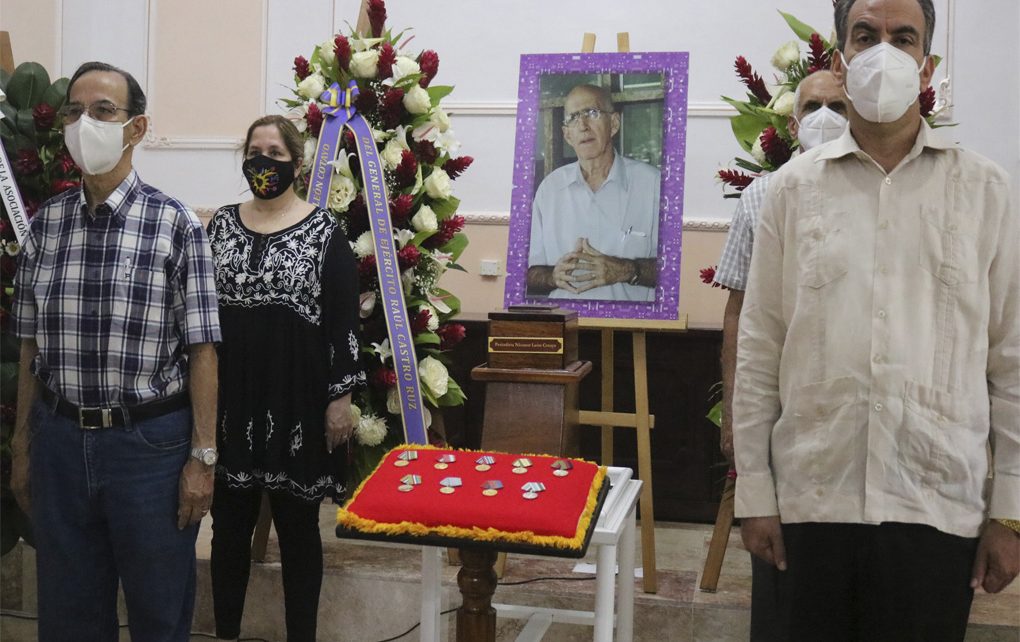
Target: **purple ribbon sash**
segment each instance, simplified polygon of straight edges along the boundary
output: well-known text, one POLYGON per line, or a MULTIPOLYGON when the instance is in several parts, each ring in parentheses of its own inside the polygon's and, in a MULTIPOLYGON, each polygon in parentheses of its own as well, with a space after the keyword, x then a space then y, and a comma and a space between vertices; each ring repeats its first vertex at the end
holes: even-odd
POLYGON ((418 374, 416 354, 406 306, 391 223, 382 163, 379 159, 371 127, 355 109, 352 102, 357 93, 357 84, 353 79, 342 95, 336 82, 322 95, 324 120, 314 161, 308 193, 308 201, 326 209, 333 171, 329 163, 336 158, 341 133, 345 125, 354 133, 365 191, 364 196, 372 230, 380 291, 397 378, 397 385, 401 406, 401 417, 406 443, 428 444, 424 417, 424 405, 418 374))

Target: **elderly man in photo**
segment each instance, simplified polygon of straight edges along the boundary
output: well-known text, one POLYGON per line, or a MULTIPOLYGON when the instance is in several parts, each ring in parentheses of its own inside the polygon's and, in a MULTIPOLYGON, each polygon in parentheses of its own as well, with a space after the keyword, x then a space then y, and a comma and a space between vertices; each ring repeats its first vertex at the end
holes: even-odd
POLYGON ((998 592, 1014 579, 1020 562, 1020 372, 1020 222, 1009 202, 1009 177, 990 161, 942 140, 920 117, 918 93, 929 85, 935 67, 930 52, 935 15, 931 0, 838 0, 834 14, 838 43, 832 69, 849 98, 849 129, 837 140, 798 156, 771 180, 758 228, 739 335, 734 414, 734 441, 737 472, 736 508, 746 549, 778 567, 778 636, 785 640, 963 640, 975 587, 998 592), (988 485, 989 445, 994 478, 988 485))
POLYGON ((592 85, 578 85, 568 93, 564 106, 563 137, 576 153, 578 161, 553 170, 539 185, 533 204, 526 296, 623 301, 654 302, 657 277, 657 250, 659 215, 660 171, 652 165, 622 156, 615 151, 612 140, 621 127, 621 115, 616 110, 606 89, 592 85))
POLYGON ((189 641, 195 594, 195 543, 199 523, 212 500, 217 382, 215 343, 221 340, 210 250, 200 221, 185 205, 142 182, 132 166, 133 150, 146 133, 145 96, 132 75, 105 63, 85 63, 71 77, 62 114, 65 145, 83 173, 83 187, 64 192, 42 205, 33 220, 16 275, 15 332, 22 339, 16 430, 12 445, 12 487, 19 503, 33 520, 37 552, 39 639, 43 641, 118 640, 117 589, 123 587, 132 640, 189 641))
MULTIPOLYGON (((775 174, 765 174, 756 179, 740 195, 714 281, 730 289, 724 315, 722 354, 723 409, 721 431, 721 450, 729 462, 733 463, 732 403, 738 327, 750 265, 754 235, 768 185, 775 174)), ((789 117, 787 125, 792 136, 798 140, 801 153, 837 138, 846 128, 846 99, 841 85, 831 71, 823 70, 811 74, 799 83, 795 92, 794 113, 789 117)), ((777 570, 760 558, 752 555, 751 641, 773 640, 777 570)))

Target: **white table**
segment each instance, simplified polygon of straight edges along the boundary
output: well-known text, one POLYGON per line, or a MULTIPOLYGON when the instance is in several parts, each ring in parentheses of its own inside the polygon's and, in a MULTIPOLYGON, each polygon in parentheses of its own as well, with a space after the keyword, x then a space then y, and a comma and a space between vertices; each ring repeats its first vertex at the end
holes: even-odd
MULTIPOLYGON (((631 642, 633 634, 634 567, 635 555, 635 513, 642 482, 632 479, 633 470, 621 467, 611 467, 607 469, 611 486, 592 536, 590 546, 595 547, 597 556, 596 589, 594 612, 492 603, 499 617, 529 620, 518 637, 518 642, 540 640, 553 622, 589 625, 594 626, 594 642, 609 642, 613 640, 614 620, 617 642, 631 642)), ((441 638, 440 616, 442 589, 442 548, 422 547, 422 562, 421 641, 426 642, 439 642, 441 638)))

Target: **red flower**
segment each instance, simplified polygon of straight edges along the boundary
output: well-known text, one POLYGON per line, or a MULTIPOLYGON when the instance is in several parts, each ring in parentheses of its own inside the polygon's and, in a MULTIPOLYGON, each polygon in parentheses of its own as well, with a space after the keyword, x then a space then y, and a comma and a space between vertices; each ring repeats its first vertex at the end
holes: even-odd
POLYGON ((809 40, 808 75, 820 70, 829 69, 831 62, 830 56, 826 50, 821 37, 818 33, 812 33, 809 40))
POLYGON ((724 183, 734 187, 737 191, 741 191, 747 187, 753 181, 755 177, 740 171, 723 169, 717 173, 718 178, 724 183))
POLYGON ((716 266, 708 266, 710 267, 702 268, 699 273, 701 281, 706 284, 714 288, 721 288, 725 290, 730 289, 716 282, 715 283, 716 266))
POLYGON ((312 136, 318 138, 322 127, 324 116, 316 103, 312 102, 308 106, 307 112, 305 117, 309 132, 312 136))
POLYGON ((404 96, 404 91, 398 88, 391 88, 383 95, 380 106, 380 113, 381 119, 386 129, 392 129, 396 127, 400 124, 404 111, 402 100, 404 96))
POLYGON ((369 255, 359 260, 358 265, 360 285, 361 284, 360 290, 365 291, 371 289, 377 278, 376 259, 374 255, 369 255))
POLYGON ((53 195, 59 194, 65 191, 79 187, 79 181, 67 179, 57 179, 52 182, 51 189, 53 195))
POLYGON ((341 138, 344 147, 349 151, 356 151, 356 142, 355 137, 353 133, 350 129, 345 127, 341 138))
POLYGON ((429 249, 440 248, 450 241, 456 234, 462 230, 466 221, 463 216, 455 215, 439 222, 439 228, 436 233, 424 240, 423 245, 429 249))
POLYGON ((919 97, 920 103, 920 110, 921 116, 927 118, 933 112, 936 101, 936 96, 934 87, 930 86, 922 92, 921 92, 919 97))
POLYGON ((408 244, 398 251, 398 265, 402 271, 417 266, 421 259, 422 255, 419 249, 414 244, 408 244))
POLYGON ((395 63, 397 57, 394 49, 390 43, 384 43, 380 49, 377 68, 378 77, 383 79, 388 78, 392 75, 392 67, 395 63))
POLYGON ((372 34, 372 37, 379 37, 383 34, 383 29, 387 15, 384 0, 370 0, 367 12, 372 34))
POLYGON ((54 160, 61 173, 65 175, 77 174, 79 170, 73 159, 67 151, 63 148, 56 156, 54 160))
POLYGON ((32 218, 38 210, 38 209, 41 204, 39 200, 29 197, 24 197, 24 204, 27 216, 30 218, 32 218))
POLYGON ((462 324, 456 323, 448 323, 439 327, 436 332, 441 338, 440 350, 447 350, 451 349, 461 342, 466 336, 466 329, 462 324))
POLYGON ((418 59, 418 63, 423 77, 418 81, 421 87, 427 87, 438 72, 439 60, 438 54, 432 50, 425 50, 420 55, 418 59))
POLYGON ((351 47, 347 37, 338 34, 334 40, 334 51, 337 61, 338 67, 342 70, 347 70, 348 68, 351 56, 351 47))
POLYGON ((384 390, 397 384, 397 377, 395 371, 391 368, 382 366, 374 370, 370 378, 371 383, 376 387, 384 390))
POLYGON ((462 173, 468 169, 473 162, 473 157, 467 156, 461 156, 461 157, 449 159, 443 166, 443 168, 452 180, 458 178, 462 173))
POLYGON ((22 176, 30 176, 42 171, 43 165, 38 153, 35 149, 23 149, 18 151, 14 164, 15 173, 22 176))
POLYGON ((397 196, 390 201, 390 208, 391 218, 396 222, 401 222, 408 217, 413 206, 413 196, 408 194, 402 194, 397 196))
POLYGON ((422 164, 429 165, 433 164, 440 154, 431 141, 423 140, 417 143, 416 147, 419 159, 422 164))
POLYGON ((39 103, 32 111, 34 123, 37 129, 44 131, 52 128, 56 120, 56 111, 49 105, 45 103, 39 103))
POLYGON ((779 135, 775 127, 769 126, 763 132, 760 138, 767 160, 776 168, 781 166, 790 159, 792 153, 792 149, 789 143, 779 135))
POLYGON ((418 164, 413 153, 409 150, 403 150, 400 162, 394 171, 398 189, 402 189, 414 185, 416 180, 417 174, 418 164))
POLYGON ((293 68, 298 81, 301 81, 308 77, 311 73, 310 65, 307 59, 302 56, 297 56, 294 60, 293 68))
POLYGON ((367 87, 361 91, 355 99, 355 106, 358 112, 363 114, 375 110, 378 105, 378 93, 367 87))
POLYGON ((427 309, 420 309, 411 323, 412 334, 416 335, 427 330, 429 321, 431 317, 431 312, 427 309))
POLYGON ((743 56, 738 56, 734 64, 738 76, 751 92, 763 105, 767 105, 771 100, 772 97, 766 88, 763 79, 755 73, 750 65, 743 56))

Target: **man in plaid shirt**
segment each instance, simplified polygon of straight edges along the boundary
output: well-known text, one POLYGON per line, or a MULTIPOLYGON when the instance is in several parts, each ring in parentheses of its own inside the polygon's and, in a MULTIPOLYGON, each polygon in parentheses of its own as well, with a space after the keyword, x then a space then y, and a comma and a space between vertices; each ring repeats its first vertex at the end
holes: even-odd
POLYGON ((72 76, 62 114, 65 143, 84 174, 83 188, 66 191, 43 205, 34 218, 21 258, 16 281, 15 331, 22 341, 12 479, 15 495, 36 526, 39 640, 118 640, 117 585, 123 585, 132 640, 189 640, 195 592, 195 542, 199 522, 212 502, 217 382, 215 343, 221 340, 210 250, 200 221, 185 205, 141 181, 132 166, 132 152, 146 133, 145 95, 130 74, 103 63, 85 63, 72 76))

